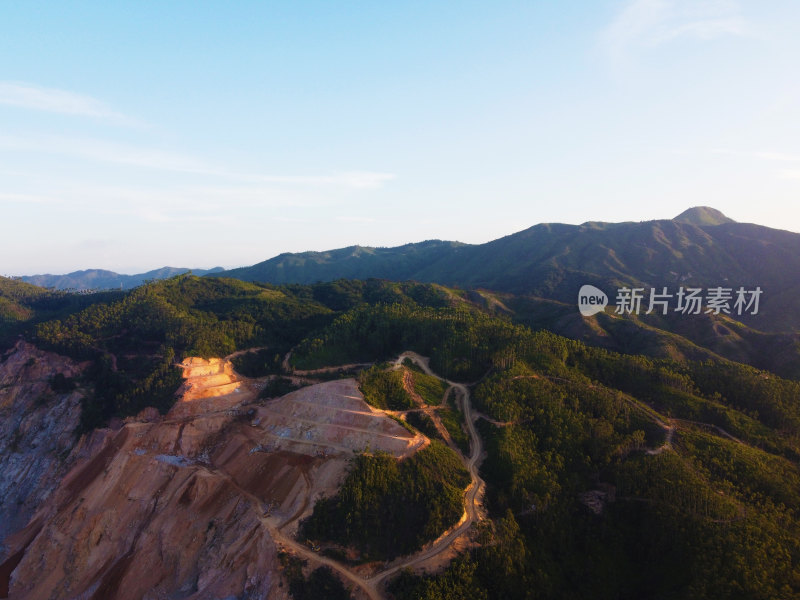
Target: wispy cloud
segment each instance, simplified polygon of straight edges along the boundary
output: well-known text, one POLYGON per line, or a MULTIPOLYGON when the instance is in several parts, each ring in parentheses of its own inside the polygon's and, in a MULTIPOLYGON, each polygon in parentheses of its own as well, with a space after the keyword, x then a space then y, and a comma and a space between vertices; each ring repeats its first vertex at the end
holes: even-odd
POLYGON ((716 154, 756 159, 774 162, 800 162, 800 154, 792 154, 783 152, 769 151, 744 151, 721 148, 716 148, 711 150, 711 154, 716 154))
POLYGON ((375 218, 358 216, 338 216, 334 219, 339 222, 358 223, 374 223, 378 221, 375 218))
POLYGON ((709 151, 713 154, 747 159, 750 161, 758 161, 771 164, 770 168, 776 169, 773 172, 776 177, 780 179, 800 179, 800 154, 793 154, 785 152, 771 151, 744 151, 719 148, 709 151), (782 166, 779 169, 775 163, 782 166), (788 163, 789 168, 786 167, 788 163))
MULTIPOLYGON (((387 182, 395 178, 394 174, 388 173, 364 171, 349 171, 325 176, 264 176, 239 174, 238 177, 244 179, 252 179, 268 183, 282 183, 312 185, 338 185, 358 189, 364 189, 379 188, 387 182)), ((234 178, 237 174, 231 174, 234 178)))
POLYGON ((601 42, 609 54, 616 59, 620 59, 636 48, 653 47, 681 38, 688 38, 698 40, 710 40, 725 36, 740 36, 748 34, 748 24, 741 14, 738 4, 730 0, 632 0, 619 12, 613 20, 601 33, 601 42))
POLYGON ((0 150, 24 151, 66 155, 103 162, 171 171, 190 173, 208 172, 209 167, 196 159, 179 154, 151 148, 138 147, 120 143, 94 139, 65 137, 52 135, 30 135, 24 136, 0 135, 0 150))
POLYGON ((64 90, 38 86, 30 83, 10 81, 0 81, 0 104, 33 110, 111 120, 118 123, 133 124, 134 120, 114 110, 105 103, 93 97, 64 90))
POLYGON ((800 155, 795 155, 778 152, 758 152, 753 154, 758 158, 765 160, 780 162, 800 162, 800 155))
MULTIPOLYGON (((86 185, 80 182, 63 182, 45 181, 34 194, 0 193, 0 206, 6 202, 30 206, 30 210, 41 210, 40 204, 50 204, 53 210, 75 211, 119 223, 143 222, 157 224, 248 224, 278 221, 285 223, 308 222, 308 215, 328 214, 348 205, 347 189, 319 189, 300 186, 287 186, 272 184, 234 184, 214 186, 193 185, 183 186, 150 184, 123 186, 86 185)), ((345 218, 341 220, 373 221, 365 217, 345 218)))
POLYGON ((52 204, 62 202, 59 198, 53 196, 49 196, 30 194, 11 193, 5 192, 0 192, 0 202, 10 202, 24 204, 52 204))
POLYGON ((366 171, 347 171, 323 175, 279 175, 237 172, 189 155, 157 149, 95 139, 77 138, 47 135, 34 135, 26 136, 0 135, 0 150, 37 152, 64 155, 96 161, 149 169, 216 177, 238 182, 299 186, 333 186, 355 189, 377 189, 396 177, 391 173, 366 171))

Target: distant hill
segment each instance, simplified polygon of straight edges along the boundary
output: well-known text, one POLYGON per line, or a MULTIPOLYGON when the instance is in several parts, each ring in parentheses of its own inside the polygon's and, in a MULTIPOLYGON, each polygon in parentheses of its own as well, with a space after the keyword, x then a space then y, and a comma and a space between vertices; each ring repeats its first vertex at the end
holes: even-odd
POLYGON ((391 248, 352 247, 333 251, 284 254, 250 267, 220 272, 213 275, 252 281, 276 283, 307 283, 348 278, 378 278, 426 282, 534 296, 574 304, 581 284, 592 284, 611 293, 623 285, 651 288, 668 287, 674 294, 679 286, 753 288, 760 286, 763 291, 758 315, 741 319, 758 330, 779 331, 800 330, 800 234, 732 221, 720 212, 707 207, 692 208, 671 220, 616 223, 591 222, 580 225, 544 224, 480 245, 431 241, 391 248))
POLYGON ((391 248, 354 246, 323 252, 285 253, 253 266, 218 272, 212 275, 251 281, 275 283, 312 283, 330 281, 341 278, 360 279, 375 277, 399 281, 411 279, 429 264, 445 258, 466 245, 458 242, 431 240, 391 248))
POLYGON ((0 276, 0 353, 16 340, 17 336, 24 333, 37 323, 49 319, 58 318, 75 312, 95 303, 112 301, 123 296, 125 292, 115 291, 107 291, 88 294, 77 294, 47 289, 27 283, 16 278, 12 279, 0 276))
POLYGON ((719 211, 710 207, 694 207, 685 211, 673 219, 674 221, 691 224, 699 226, 709 226, 720 225, 726 223, 734 223, 735 221, 729 218, 719 211))
POLYGON ((82 270, 63 275, 46 274, 20 277, 22 281, 45 288, 51 288, 59 290, 76 290, 80 291, 89 290, 131 289, 140 285, 146 281, 166 279, 171 277, 189 272, 199 276, 223 271, 222 266, 211 269, 192 269, 184 268, 164 267, 159 269, 139 274, 127 275, 105 270, 97 269, 82 270))

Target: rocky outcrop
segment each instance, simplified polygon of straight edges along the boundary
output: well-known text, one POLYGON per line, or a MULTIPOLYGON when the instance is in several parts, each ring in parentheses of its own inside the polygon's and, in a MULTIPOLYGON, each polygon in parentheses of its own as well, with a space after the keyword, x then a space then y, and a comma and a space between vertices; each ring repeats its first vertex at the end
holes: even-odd
POLYGON ((203 461, 199 454, 210 448, 208 436, 199 436, 200 444, 188 449, 181 437, 181 423, 170 424, 167 431, 159 424, 129 424, 115 432, 107 431, 95 436, 97 447, 91 457, 75 467, 27 528, 10 539, 17 544, 18 562, 10 576, 9 598, 44 599, 72 598, 133 600, 143 598, 281 598, 276 547, 260 520, 263 503, 226 473, 203 461))
POLYGON ((80 374, 81 368, 68 358, 40 350, 30 344, 20 341, 15 347, 0 357, 0 561, 4 554, 4 541, 8 534, 25 526, 38 507, 47 499, 69 467, 68 458, 76 441, 73 433, 79 422, 81 393, 77 390, 59 393, 52 388, 51 381, 58 374, 63 375, 66 381, 80 374))

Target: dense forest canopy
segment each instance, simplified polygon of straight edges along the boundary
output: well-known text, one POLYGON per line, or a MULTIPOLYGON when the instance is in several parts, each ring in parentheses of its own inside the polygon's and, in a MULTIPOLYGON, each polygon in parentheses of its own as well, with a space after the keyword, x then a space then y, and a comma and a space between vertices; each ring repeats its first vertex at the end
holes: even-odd
MULTIPOLYGON (((446 307, 377 304, 360 306, 338 317, 295 349, 295 362, 300 365, 385 359, 409 348, 430 357, 432 368, 452 379, 473 382, 473 405, 485 416, 477 422, 488 453, 480 470, 488 485, 487 505, 493 518, 480 547, 465 554, 440 575, 423 577, 404 574, 390 586, 396 598, 763 598, 796 597, 800 592, 800 474, 797 463, 799 449, 800 383, 726 360, 688 361, 619 354, 540 331, 536 332, 462 305, 446 307)), ((408 419, 428 435, 433 431, 423 417, 408 419)), ((334 499, 320 508, 320 514, 331 514, 334 499)), ((339 531, 337 540, 347 542, 349 536, 339 531)))
POLYGON ((399 461, 386 454, 363 454, 356 457, 347 478, 336 496, 318 501, 311 516, 302 524, 301 536, 315 540, 332 541, 357 548, 364 559, 389 559, 418 550, 422 545, 435 539, 445 530, 457 522, 463 513, 462 492, 471 480, 455 453, 439 442, 433 440, 431 445, 405 460, 399 461))

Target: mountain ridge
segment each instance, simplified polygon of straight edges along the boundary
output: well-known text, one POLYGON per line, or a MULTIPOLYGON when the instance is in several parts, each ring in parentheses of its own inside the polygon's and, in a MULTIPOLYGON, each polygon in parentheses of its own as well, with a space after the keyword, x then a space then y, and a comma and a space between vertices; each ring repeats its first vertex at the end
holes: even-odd
POLYGON ((57 290, 64 290, 73 289, 79 291, 119 289, 131 289, 138 286, 147 281, 164 279, 189 272, 201 276, 222 271, 223 267, 215 267, 211 269, 199 269, 179 268, 166 266, 143 273, 127 275, 104 269, 90 269, 80 270, 65 274, 39 274, 19 277, 18 279, 31 284, 46 288, 53 288, 57 290))
POLYGON ((677 290, 680 286, 763 289, 761 317, 744 318, 748 325, 763 330, 800 329, 800 308, 793 298, 800 288, 800 234, 732 220, 710 207, 694 207, 671 219, 616 223, 590 222, 579 225, 545 222, 480 245, 435 240, 389 248, 350 247, 322 252, 285 253, 249 267, 214 273, 212 277, 230 277, 248 281, 279 284, 294 283, 306 284, 343 279, 368 279, 411 280, 473 289, 478 288, 574 303, 579 286, 587 283, 608 291, 625 286, 677 290))

